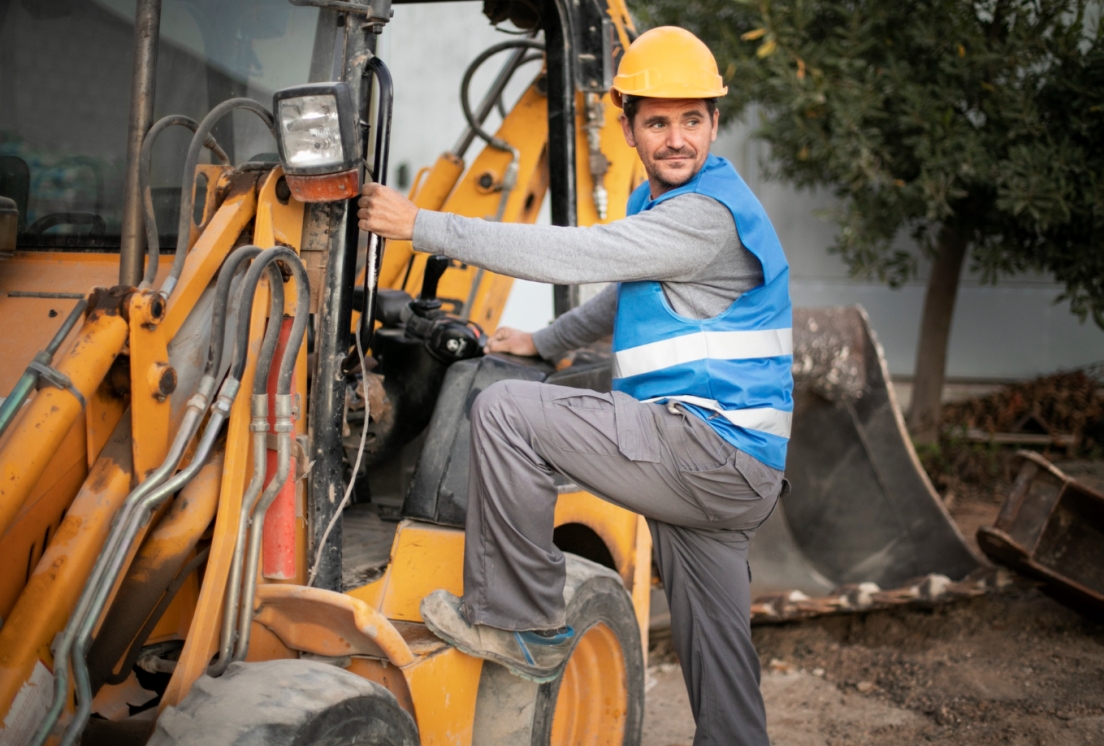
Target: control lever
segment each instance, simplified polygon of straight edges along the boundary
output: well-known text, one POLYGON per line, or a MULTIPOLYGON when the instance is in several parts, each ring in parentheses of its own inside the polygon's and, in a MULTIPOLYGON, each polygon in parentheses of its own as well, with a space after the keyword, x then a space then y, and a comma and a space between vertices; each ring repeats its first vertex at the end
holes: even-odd
POLYGON ((425 316, 432 312, 440 309, 441 303, 437 298, 437 291, 439 282, 444 272, 450 266, 451 261, 448 257, 441 255, 432 255, 426 262, 421 292, 418 299, 413 304, 413 311, 420 316, 425 316))

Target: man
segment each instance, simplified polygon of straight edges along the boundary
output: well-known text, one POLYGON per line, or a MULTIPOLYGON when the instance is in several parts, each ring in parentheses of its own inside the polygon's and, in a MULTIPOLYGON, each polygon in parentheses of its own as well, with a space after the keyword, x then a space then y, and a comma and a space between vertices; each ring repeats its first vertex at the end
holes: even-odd
POLYGON ((624 54, 610 98, 623 109, 623 133, 644 163, 649 179, 630 198, 627 218, 609 225, 577 228, 499 224, 418 209, 394 190, 368 184, 360 201, 361 227, 392 239, 412 239, 416 248, 526 279, 559 284, 614 282, 603 293, 534 334, 499 328, 487 350, 552 358, 612 333, 615 356, 614 391, 608 394, 524 381, 502 381, 483 391, 472 406, 472 458, 468 502, 463 600, 439 590, 423 600, 422 617, 435 633, 469 654, 499 662, 518 675, 544 682, 560 674, 572 647, 574 632, 565 621, 563 556, 551 542, 556 491, 552 474, 557 471, 594 494, 648 518, 657 562, 671 610, 672 630, 697 725, 695 744, 767 744, 765 717, 759 686, 759 661, 750 638, 748 541, 772 511, 781 492, 792 406, 792 347, 788 265, 765 212, 729 162, 708 153, 720 123, 714 100, 726 92, 709 48, 686 30, 666 26, 643 33, 624 54))

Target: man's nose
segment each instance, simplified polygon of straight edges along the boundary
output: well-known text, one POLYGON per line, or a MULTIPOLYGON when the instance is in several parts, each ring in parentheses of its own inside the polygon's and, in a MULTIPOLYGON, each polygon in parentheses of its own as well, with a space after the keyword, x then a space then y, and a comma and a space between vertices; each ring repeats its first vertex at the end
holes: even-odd
POLYGON ((681 127, 676 124, 668 128, 666 142, 667 147, 673 150, 681 149, 685 145, 686 141, 681 127))

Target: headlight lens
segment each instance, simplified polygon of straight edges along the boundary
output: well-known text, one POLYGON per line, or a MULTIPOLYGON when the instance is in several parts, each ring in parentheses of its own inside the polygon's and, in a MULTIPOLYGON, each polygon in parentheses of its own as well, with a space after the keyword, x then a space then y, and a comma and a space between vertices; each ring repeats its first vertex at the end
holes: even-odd
POLYGON ((348 161, 348 155, 344 152, 337 99, 332 95, 307 95, 278 101, 278 117, 286 165, 294 169, 314 169, 330 167, 338 168, 348 161))

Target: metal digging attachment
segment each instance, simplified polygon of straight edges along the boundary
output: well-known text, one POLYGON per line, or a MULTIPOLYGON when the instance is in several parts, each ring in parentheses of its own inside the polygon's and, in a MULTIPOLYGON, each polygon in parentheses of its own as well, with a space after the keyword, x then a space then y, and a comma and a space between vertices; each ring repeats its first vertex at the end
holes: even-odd
POLYGON ((793 488, 752 541, 749 559, 753 569, 753 622, 766 622, 911 602, 925 602, 982 593, 992 579, 971 575, 985 563, 968 545, 944 507, 916 456, 895 400, 883 352, 861 306, 794 310, 794 345, 795 409, 786 471, 793 488))
POLYGON ((981 527, 978 532, 979 545, 990 558, 1043 582, 1045 591, 1060 601, 1095 619, 1104 619, 1104 495, 1067 475, 1039 454, 1022 451, 1017 454, 1018 475, 993 527, 981 527))

